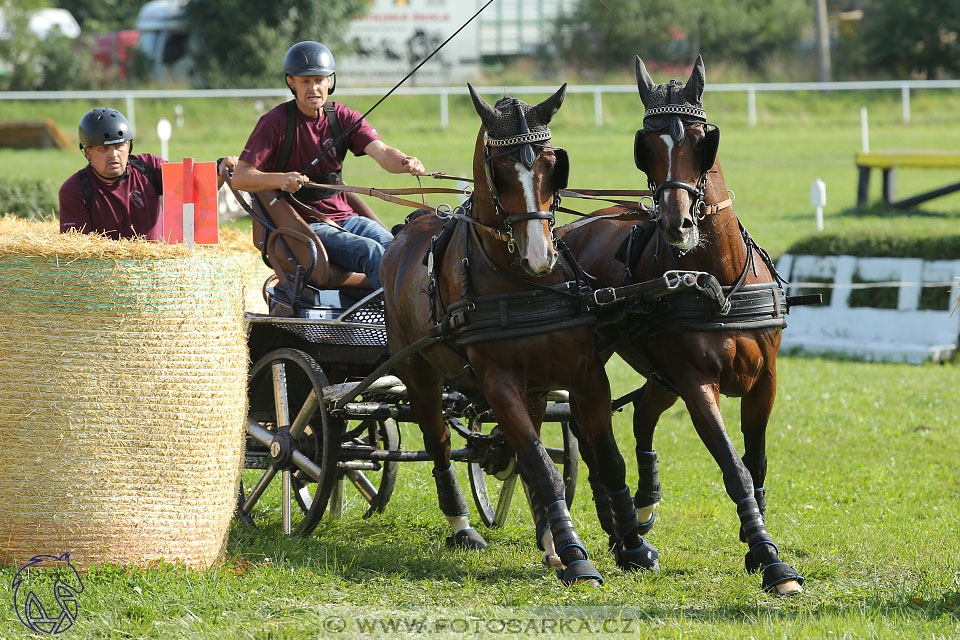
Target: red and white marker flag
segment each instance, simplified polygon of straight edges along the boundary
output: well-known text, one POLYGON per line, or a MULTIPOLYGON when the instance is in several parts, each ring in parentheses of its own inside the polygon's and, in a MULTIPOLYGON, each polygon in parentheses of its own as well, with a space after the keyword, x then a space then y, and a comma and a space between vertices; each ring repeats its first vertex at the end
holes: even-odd
POLYGON ((203 162, 195 163, 192 158, 185 158, 182 163, 165 163, 161 165, 163 181, 163 237, 167 243, 186 243, 191 249, 195 244, 218 244, 217 175, 215 162, 203 162))

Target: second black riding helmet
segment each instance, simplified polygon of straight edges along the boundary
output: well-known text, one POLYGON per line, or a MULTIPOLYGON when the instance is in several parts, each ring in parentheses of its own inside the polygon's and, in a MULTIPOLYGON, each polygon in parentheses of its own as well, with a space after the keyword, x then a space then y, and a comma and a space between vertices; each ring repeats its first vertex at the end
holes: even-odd
POLYGON ((126 118, 117 110, 110 108, 95 108, 86 113, 81 120, 79 126, 79 138, 80 148, 104 145, 114 145, 130 140, 132 148, 133 133, 126 118))
POLYGON ((315 41, 303 41, 294 45, 287 51, 284 62, 284 73, 288 75, 301 76, 334 76, 329 93, 333 93, 336 85, 335 62, 332 52, 323 44, 315 41))

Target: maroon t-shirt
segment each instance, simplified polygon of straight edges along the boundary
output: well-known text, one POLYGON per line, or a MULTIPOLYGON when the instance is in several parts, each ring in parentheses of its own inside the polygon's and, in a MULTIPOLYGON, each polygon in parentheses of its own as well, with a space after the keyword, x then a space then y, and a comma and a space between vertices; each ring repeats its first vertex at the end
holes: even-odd
MULTIPOLYGON (((84 198, 80 175, 74 174, 63 184, 59 192, 61 233, 76 229, 84 233, 102 232, 115 239, 139 236, 152 240, 162 240, 161 196, 143 173, 128 164, 126 173, 113 183, 107 183, 100 179, 89 164, 82 170, 88 176, 92 191, 92 201, 89 207, 84 198)), ((162 158, 152 154, 139 154, 134 156, 154 171, 157 183, 162 184, 161 170, 162 158)))
MULTIPOLYGON (((275 107, 261 117, 250 136, 238 159, 248 162, 264 172, 274 172, 286 130, 287 116, 286 102, 275 107)), ((306 172, 311 162, 335 142, 322 108, 318 117, 307 116, 297 108, 294 141, 285 171, 306 172)), ((372 141, 380 139, 375 129, 365 121, 360 113, 339 103, 333 103, 341 130, 346 131, 359 121, 358 125, 345 137, 346 147, 357 156, 364 155, 364 150, 372 141)), ((340 222, 356 214, 350 207, 342 191, 333 197, 306 202, 335 222, 340 222)), ((336 171, 341 167, 335 150, 325 154, 314 167, 309 169, 310 174, 324 174, 336 171)), ((319 218, 310 219, 309 212, 299 211, 308 222, 319 222, 319 218)))

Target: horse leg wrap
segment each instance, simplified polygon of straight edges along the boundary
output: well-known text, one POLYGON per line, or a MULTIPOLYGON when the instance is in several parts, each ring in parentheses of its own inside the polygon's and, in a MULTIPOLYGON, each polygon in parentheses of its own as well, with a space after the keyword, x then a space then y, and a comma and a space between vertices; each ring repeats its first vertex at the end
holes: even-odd
MULTIPOLYGON (((535 528, 538 549, 544 552, 542 559, 543 566, 556 569, 563 568, 563 564, 556 552, 551 531, 546 509, 542 505, 536 504, 534 507, 532 499, 530 499, 535 528)), ((530 498, 528 491, 528 499, 530 498)))
POLYGON ((611 509, 610 499, 605 488, 596 474, 589 474, 588 479, 593 495, 598 519, 604 531, 611 539, 611 547, 616 536, 614 525, 614 515, 611 509))
POLYGON ((467 517, 470 513, 458 484, 452 465, 442 472, 434 468, 433 473, 437 488, 438 500, 441 511, 447 518, 454 530, 454 534, 446 539, 447 546, 452 548, 481 549, 487 546, 485 540, 476 530, 469 526, 469 521, 467 517))
POLYGON ((614 535, 615 539, 612 545, 615 558, 619 567, 627 571, 648 570, 659 572, 658 553, 655 547, 637 534, 638 529, 637 512, 628 487, 624 486, 622 490, 608 494, 614 521, 614 535), (628 542, 632 548, 627 548, 628 542))
MULTIPOLYGON (((762 519, 765 523, 765 513, 767 504, 766 499, 765 490, 764 486, 759 488, 755 489, 754 496, 762 519)), ((742 526, 739 533, 741 542, 747 542, 747 536, 742 526)))
POLYGON ((638 489, 633 501, 638 509, 638 518, 644 521, 640 523, 639 533, 643 535, 651 530, 655 521, 655 510, 661 499, 662 495, 658 469, 658 459, 655 451, 645 451, 638 448, 636 452, 638 463, 638 489))
POLYGON ((741 537, 745 538, 747 543, 750 547, 745 557, 745 567, 748 572, 752 573, 760 570, 761 566, 779 561, 778 549, 765 527, 765 523, 756 499, 751 497, 741 501, 737 508, 741 524, 741 537))
POLYGON ((565 586, 576 582, 591 581, 603 582, 601 575, 594 565, 589 561, 587 552, 575 530, 565 500, 560 499, 549 506, 546 511, 550 522, 550 529, 557 554, 560 558, 565 568, 557 571, 557 576, 565 586))

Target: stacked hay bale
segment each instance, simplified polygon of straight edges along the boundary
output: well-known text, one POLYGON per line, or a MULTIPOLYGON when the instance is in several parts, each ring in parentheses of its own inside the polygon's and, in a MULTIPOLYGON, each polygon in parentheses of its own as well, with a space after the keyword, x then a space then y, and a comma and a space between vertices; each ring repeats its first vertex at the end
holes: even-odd
POLYGON ((106 562, 141 564, 162 560, 205 569, 222 557, 236 500, 242 460, 246 406, 247 349, 243 319, 243 284, 237 262, 216 247, 191 252, 182 246, 57 233, 56 227, 0 218, 0 562, 22 564, 34 555, 70 553, 75 565, 106 562))

